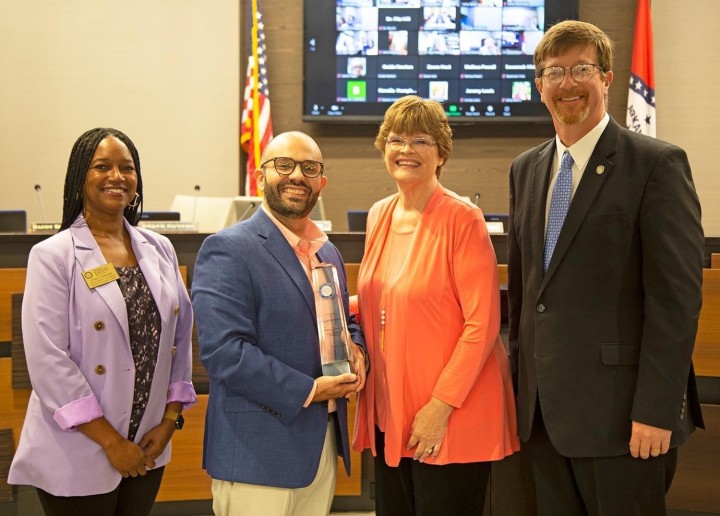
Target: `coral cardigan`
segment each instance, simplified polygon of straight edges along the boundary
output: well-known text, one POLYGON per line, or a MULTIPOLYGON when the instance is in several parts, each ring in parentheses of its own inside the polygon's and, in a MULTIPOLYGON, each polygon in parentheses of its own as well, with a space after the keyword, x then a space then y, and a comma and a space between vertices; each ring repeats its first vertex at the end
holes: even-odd
MULTIPOLYGON (((427 463, 444 464, 499 460, 519 449, 514 399, 508 357, 499 335, 500 323, 499 290, 496 259, 481 210, 439 185, 426 206, 410 247, 410 255, 392 284, 386 285, 384 294, 387 323, 385 329, 386 376, 389 395, 387 426, 385 430, 385 461, 390 466, 397 466, 402 457, 411 457, 414 451, 405 449, 416 413, 434 396, 454 407, 438 457, 427 463)), ((359 308, 371 363, 379 349, 376 339, 380 308, 372 305, 369 284, 378 267, 398 198, 397 194, 376 203, 370 211, 365 253, 358 277, 359 308)), ((369 378, 359 397, 353 447, 359 451, 369 447, 376 456, 375 435, 375 394, 373 378, 369 378)))

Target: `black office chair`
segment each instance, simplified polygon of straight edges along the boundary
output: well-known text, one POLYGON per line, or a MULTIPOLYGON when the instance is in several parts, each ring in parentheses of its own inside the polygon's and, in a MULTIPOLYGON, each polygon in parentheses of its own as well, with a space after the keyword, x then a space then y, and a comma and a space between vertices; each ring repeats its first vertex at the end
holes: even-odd
POLYGON ((367 210, 349 210, 347 213, 348 227, 350 232, 366 232, 366 227, 368 212, 367 210))
POLYGON ((27 233, 27 215, 25 210, 0 210, 0 233, 27 233))

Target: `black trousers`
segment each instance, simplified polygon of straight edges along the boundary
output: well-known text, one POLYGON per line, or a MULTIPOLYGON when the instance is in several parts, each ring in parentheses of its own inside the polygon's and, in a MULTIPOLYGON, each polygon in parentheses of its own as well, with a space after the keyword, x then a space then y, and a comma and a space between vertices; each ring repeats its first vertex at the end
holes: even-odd
POLYGON ((534 482, 539 516, 585 516, 650 515, 665 516, 665 493, 670 487, 677 463, 677 448, 671 449, 667 454, 646 459, 634 458, 629 454, 612 457, 568 458, 559 454, 550 440, 538 404, 536 409, 532 432, 526 448, 534 482))
POLYGON ((482 516, 490 471, 490 462, 481 462, 461 464, 436 465, 421 463, 410 458, 402 458, 398 467, 389 467, 384 461, 384 434, 375 428, 377 455, 374 460, 375 474, 376 516, 482 516))
POLYGON ((52 495, 38 488, 37 493, 46 516, 92 515, 97 516, 147 516, 151 511, 163 477, 164 467, 150 470, 143 476, 123 478, 118 486, 111 492, 97 495, 65 497, 52 495))

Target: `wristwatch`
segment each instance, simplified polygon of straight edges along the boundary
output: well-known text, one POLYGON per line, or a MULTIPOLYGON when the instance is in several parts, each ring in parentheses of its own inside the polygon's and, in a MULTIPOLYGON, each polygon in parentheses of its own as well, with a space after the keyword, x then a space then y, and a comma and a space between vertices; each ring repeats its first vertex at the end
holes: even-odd
POLYGON ((181 413, 176 412, 168 410, 164 414, 163 418, 173 420, 175 424, 175 428, 178 430, 182 430, 184 423, 184 418, 181 413))

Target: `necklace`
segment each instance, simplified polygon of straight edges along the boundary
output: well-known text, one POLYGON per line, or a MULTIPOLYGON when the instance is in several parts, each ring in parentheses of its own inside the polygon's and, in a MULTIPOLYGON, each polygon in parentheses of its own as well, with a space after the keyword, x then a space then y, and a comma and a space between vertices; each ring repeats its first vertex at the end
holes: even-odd
POLYGON ((392 243, 394 232, 391 226, 390 228, 385 251, 385 266, 382 277, 380 301, 380 339, 381 351, 385 351, 385 337, 386 315, 386 311, 385 307, 386 303, 386 288, 388 276, 388 271, 390 267, 390 260, 392 243))
POLYGON ((382 274, 382 279, 380 295, 380 342, 381 350, 385 351, 385 331, 388 318, 388 314, 386 308, 388 302, 387 298, 391 289, 391 285, 393 285, 404 266, 411 243, 415 231, 403 232, 399 232, 391 228, 387 240, 385 252, 385 268, 382 274))

